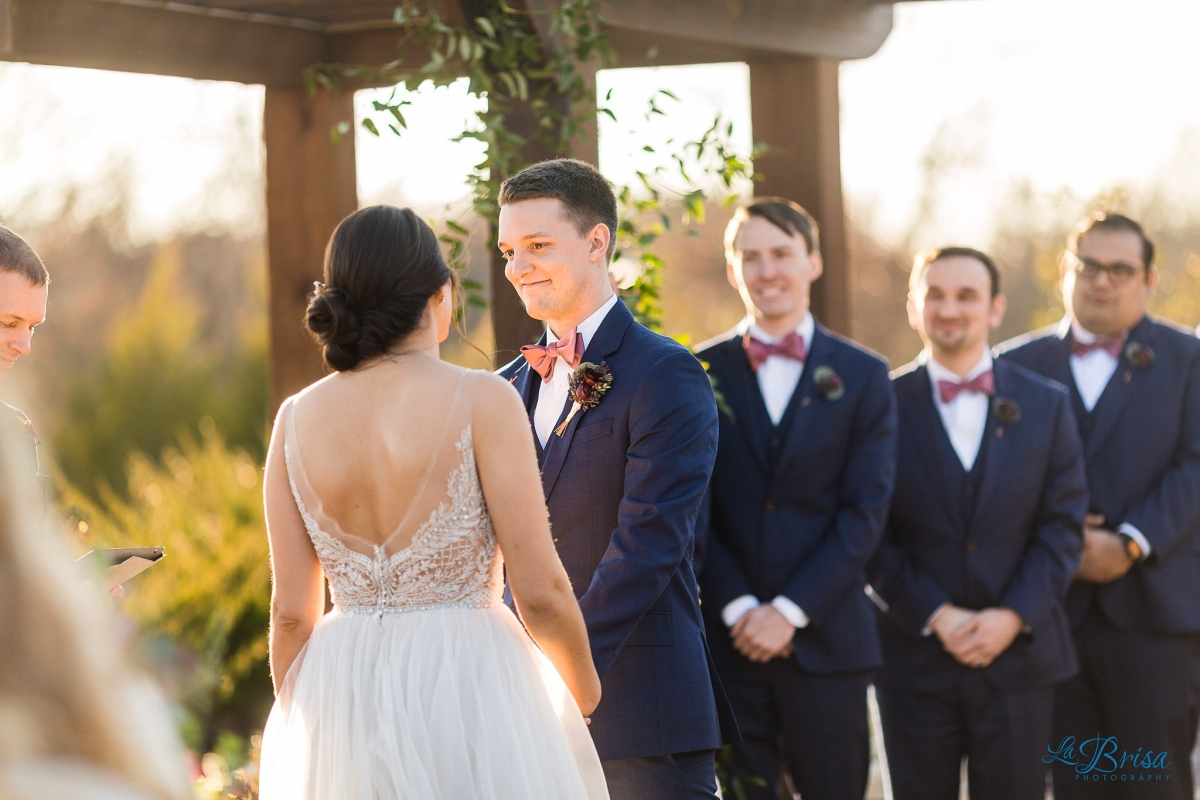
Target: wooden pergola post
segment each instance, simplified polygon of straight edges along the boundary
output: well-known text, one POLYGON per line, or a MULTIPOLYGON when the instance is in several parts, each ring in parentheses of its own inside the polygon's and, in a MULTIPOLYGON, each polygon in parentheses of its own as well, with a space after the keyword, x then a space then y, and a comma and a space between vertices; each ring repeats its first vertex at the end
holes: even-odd
POLYGON ((319 350, 304 328, 303 315, 314 281, 322 279, 324 248, 337 223, 358 208, 353 130, 334 146, 329 134, 336 122, 353 119, 353 93, 319 92, 311 96, 301 87, 266 87, 263 124, 266 155, 267 240, 269 268, 268 283, 270 375, 270 401, 272 412, 284 399, 325 374, 319 350))
POLYGON ((800 204, 814 216, 820 228, 820 248, 824 264, 824 275, 812 286, 812 312, 827 327, 850 336, 850 274, 841 177, 838 78, 838 61, 798 57, 749 62, 753 137, 778 151, 761 159, 764 180, 755 186, 758 195, 782 196, 800 204))

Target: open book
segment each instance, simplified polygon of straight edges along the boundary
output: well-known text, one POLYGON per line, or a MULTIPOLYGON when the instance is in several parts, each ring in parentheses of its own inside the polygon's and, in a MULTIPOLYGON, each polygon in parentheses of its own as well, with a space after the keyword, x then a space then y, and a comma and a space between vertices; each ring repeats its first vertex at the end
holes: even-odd
POLYGON ((98 549, 88 552, 77 561, 86 567, 90 574, 95 575, 104 590, 108 591, 124 583, 159 561, 165 556, 165 549, 160 546, 151 547, 117 548, 98 549))

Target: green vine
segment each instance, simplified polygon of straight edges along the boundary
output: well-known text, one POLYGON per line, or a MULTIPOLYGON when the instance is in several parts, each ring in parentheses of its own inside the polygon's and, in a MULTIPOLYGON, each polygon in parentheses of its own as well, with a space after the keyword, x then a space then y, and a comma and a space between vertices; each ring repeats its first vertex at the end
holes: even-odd
MULTIPOLYGON (((381 66, 324 64, 305 71, 307 89, 338 91, 345 85, 395 85, 389 99, 372 101, 377 118, 368 116, 359 124, 375 137, 385 129, 400 137, 407 125, 403 109, 411 103, 398 90, 414 90, 428 80, 440 87, 466 77, 469 93, 487 100, 474 122, 453 140, 475 139, 484 143, 487 152, 468 177, 474 212, 495 226, 500 179, 525 167, 530 152, 565 154, 599 114, 618 120, 611 108, 597 103, 589 69, 612 66, 616 58, 604 35, 597 0, 564 0, 543 11, 522 10, 502 0, 478 0, 461 4, 473 15, 461 25, 413 0, 406 0, 396 8, 394 19, 405 31, 400 43, 401 58, 381 66), (408 63, 403 55, 414 52, 429 55, 423 63, 408 63)), ((764 150, 759 145, 747 156, 737 154, 730 143, 734 125, 719 116, 699 140, 679 143, 676 151, 667 154, 671 164, 637 176, 636 184, 616 187, 620 206, 616 257, 638 264, 638 276, 622 294, 639 320, 654 330, 662 331, 661 290, 665 265, 652 244, 672 231, 671 205, 680 205, 683 229, 695 236, 694 225, 703 224, 706 205, 714 190, 726 196, 726 203, 736 202, 735 185, 752 177, 752 160, 764 150), (690 171, 695 168, 714 185, 700 185, 690 171)), ((452 265, 462 271, 469 233, 463 224, 446 219, 441 237, 452 265)), ((662 89, 651 98, 644 118, 648 122, 667 116, 661 104, 678 98, 662 89)), ((479 283, 464 281, 469 303, 486 306, 479 283)), ((330 132, 335 142, 351 131, 351 123, 343 121, 330 132)))

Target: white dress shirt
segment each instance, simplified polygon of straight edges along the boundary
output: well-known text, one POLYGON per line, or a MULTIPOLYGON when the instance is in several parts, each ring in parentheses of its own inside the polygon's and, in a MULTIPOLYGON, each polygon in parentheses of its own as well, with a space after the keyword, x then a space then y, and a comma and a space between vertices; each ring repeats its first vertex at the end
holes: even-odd
MULTIPOLYGON (((1119 358, 1111 355, 1100 347, 1083 355, 1071 355, 1069 361, 1072 374, 1079 396, 1088 412, 1092 411, 1119 366, 1119 358)), ((1141 531, 1125 521, 1116 528, 1117 532, 1124 533, 1134 539, 1139 545, 1144 556, 1149 556, 1151 549, 1149 543, 1141 531)), ((1073 320, 1070 324, 1070 336, 1083 345, 1090 345, 1098 339, 1097 335, 1086 329, 1073 320)))
MULTIPOLYGON (((778 425, 803 374, 805 364, 789 357, 777 355, 770 355, 756 373, 757 382, 772 424, 778 425)), ((755 596, 748 594, 734 599, 723 608, 721 613, 722 619, 728 627, 732 627, 745 613, 760 606, 760 601, 755 596)), ((810 620, 803 610, 788 598, 781 595, 771 600, 771 605, 795 628, 805 628, 810 620)), ((810 351, 815 328, 815 322, 810 312, 805 317, 795 331, 803 341, 806 354, 810 351)), ((772 336, 748 318, 742 325, 742 330, 749 332, 752 337, 767 344, 777 344, 782 338, 772 336)))
MULTIPOLYGON (((534 413, 534 428, 539 441, 544 448, 566 404, 569 380, 573 370, 562 357, 558 355, 551 380, 540 384, 537 404, 534 413)), ((581 337, 586 350, 599 327, 619 298, 614 294, 603 305, 577 326, 577 334, 581 337)), ((556 341, 562 336, 549 329, 549 341, 556 341)), ((531 378, 541 381, 535 372, 531 378)))
POLYGON ((967 382, 992 369, 993 361, 990 353, 985 349, 980 359, 963 379, 939 363, 931 354, 927 354, 926 365, 935 404, 951 443, 965 470, 970 471, 975 463, 987 423, 991 398, 980 392, 962 391, 949 403, 942 402, 938 386, 939 380, 957 383, 967 382))

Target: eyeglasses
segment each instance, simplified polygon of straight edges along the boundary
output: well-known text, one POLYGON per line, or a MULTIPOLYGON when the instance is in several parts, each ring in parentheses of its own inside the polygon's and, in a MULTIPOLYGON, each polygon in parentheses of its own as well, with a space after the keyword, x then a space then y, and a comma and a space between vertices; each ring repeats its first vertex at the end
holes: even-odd
POLYGON ((1117 262, 1110 264, 1104 264, 1089 258, 1082 257, 1069 251, 1065 254, 1074 264, 1073 269, 1075 273, 1088 282, 1095 282, 1102 273, 1106 274, 1114 286, 1122 286, 1127 284, 1136 276, 1142 273, 1143 268, 1122 262, 1117 262))

